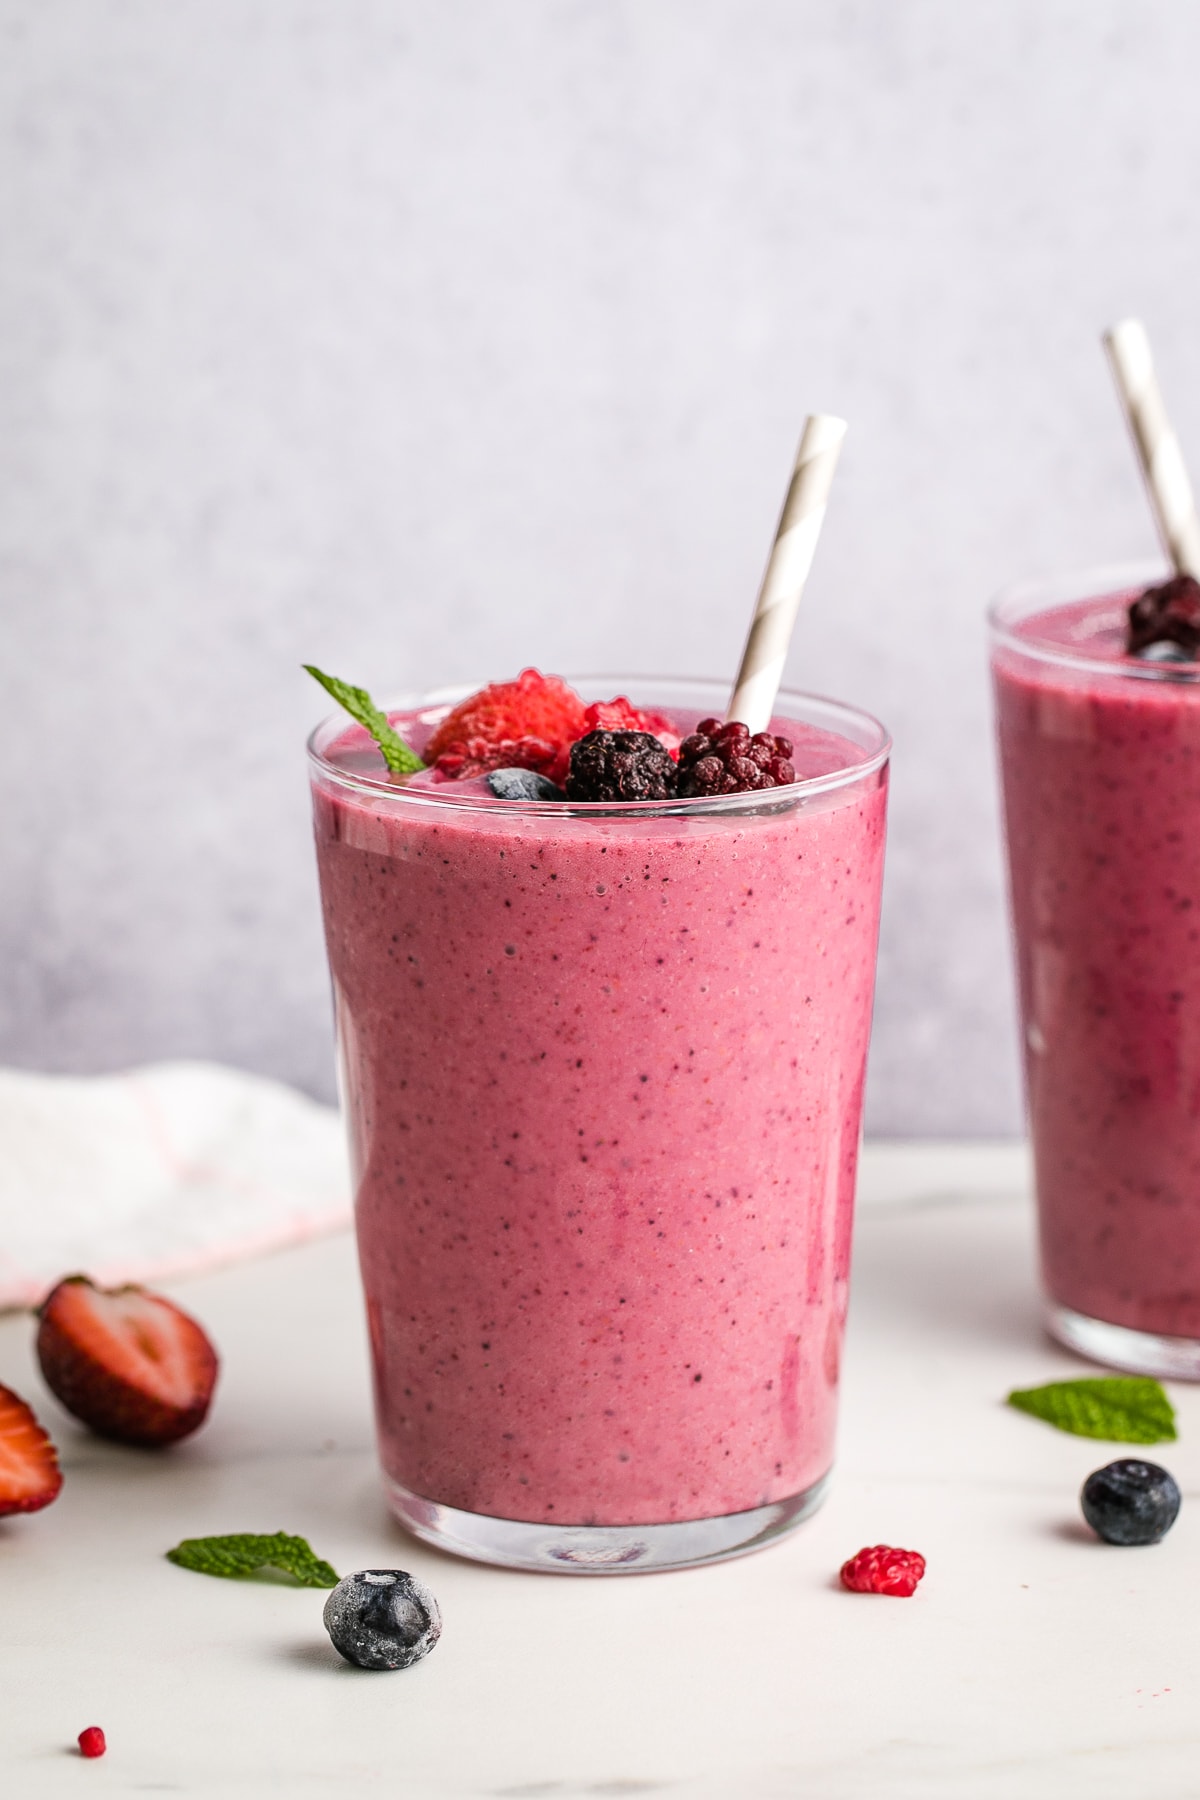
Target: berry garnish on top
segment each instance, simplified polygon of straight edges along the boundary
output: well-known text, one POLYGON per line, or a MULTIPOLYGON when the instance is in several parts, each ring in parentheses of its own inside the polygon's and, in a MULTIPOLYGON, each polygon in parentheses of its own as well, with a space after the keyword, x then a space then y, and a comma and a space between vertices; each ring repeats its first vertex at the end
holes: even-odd
POLYGON ((676 771, 671 756, 656 736, 640 731, 593 730, 572 746, 565 791, 569 801, 631 801, 668 799, 674 797, 676 771))
POLYGON ((1141 1546, 1160 1542, 1175 1521, 1181 1506, 1181 1492, 1174 1478, 1163 1467, 1137 1459, 1120 1459, 1090 1474, 1080 1494, 1081 1508, 1088 1523, 1106 1543, 1123 1546, 1141 1546))
POLYGON ((1127 653, 1139 656, 1159 644, 1174 644, 1185 654, 1183 660, 1195 661, 1200 653, 1200 583, 1189 574, 1178 574, 1160 585, 1149 587, 1129 605, 1126 646, 1127 653))
POLYGON ((41 1306, 36 1351, 46 1383, 65 1407, 100 1436, 149 1448, 171 1443, 195 1431, 207 1416, 218 1372, 217 1355, 200 1325, 170 1301, 132 1285, 110 1290, 98 1288, 85 1276, 73 1276, 59 1283, 41 1306))
POLYGON ((535 770, 519 767, 491 770, 486 777, 487 786, 496 797, 505 800, 544 802, 558 802, 565 798, 563 790, 555 783, 535 770))
POLYGON ((450 780, 484 774, 499 768, 528 767, 561 784, 567 770, 570 745, 587 730, 583 701, 563 679, 526 668, 515 681, 490 684, 458 704, 437 727, 424 751, 425 761, 450 780))
POLYGON ((585 732, 604 730, 614 732, 620 730, 648 733, 658 738, 675 759, 679 755, 680 739, 667 716, 655 710, 637 708, 625 696, 617 696, 612 701, 592 703, 585 710, 585 732))
POLYGON ((678 794, 687 799, 785 786, 795 780, 792 742, 786 738, 765 731, 752 735, 744 724, 735 721, 722 725, 717 719, 707 718, 682 743, 679 756, 678 794))

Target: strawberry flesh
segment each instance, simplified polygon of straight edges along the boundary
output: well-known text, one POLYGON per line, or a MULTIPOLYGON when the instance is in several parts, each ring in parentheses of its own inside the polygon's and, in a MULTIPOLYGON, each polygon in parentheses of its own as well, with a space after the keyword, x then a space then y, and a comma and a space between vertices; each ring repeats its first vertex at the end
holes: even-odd
POLYGON ((11 1390, 0 1384, 0 1516, 39 1510, 52 1502, 59 1494, 63 1481, 54 1445, 27 1404, 11 1390))
POLYGON ((516 680, 491 684, 465 699, 440 722, 422 753, 426 762, 448 778, 459 779, 504 767, 532 768, 561 784, 567 770, 570 745, 586 731, 583 702, 563 679, 526 668, 516 680))
POLYGON ((172 1303, 133 1285, 111 1290, 97 1288, 86 1276, 73 1276, 59 1283, 42 1306, 36 1348, 47 1384, 64 1406, 99 1435, 139 1446, 154 1447, 176 1441, 196 1430, 207 1414, 219 1366, 215 1351, 200 1325, 172 1303))

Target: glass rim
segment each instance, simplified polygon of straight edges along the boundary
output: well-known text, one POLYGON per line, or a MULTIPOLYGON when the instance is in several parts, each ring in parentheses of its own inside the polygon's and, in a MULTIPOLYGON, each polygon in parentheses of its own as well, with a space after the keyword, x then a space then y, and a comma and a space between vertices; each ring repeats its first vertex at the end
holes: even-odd
MULTIPOLYGON (((546 819, 642 819, 656 817, 709 817, 760 812, 769 807, 794 804, 851 786, 884 768, 894 745, 891 735, 877 718, 858 706, 809 692, 781 687, 775 702, 776 715, 788 719, 788 703, 804 704, 855 724, 876 740, 874 747, 848 766, 823 775, 807 777, 781 787, 713 796, 621 802, 601 801, 528 801, 453 792, 453 781, 430 787, 407 787, 383 769, 378 775, 341 768, 323 753, 331 727, 339 726, 338 735, 352 723, 345 711, 327 714, 307 736, 306 751, 311 771, 336 787, 396 806, 448 808, 461 814, 546 819)), ((599 686, 608 692, 625 693, 631 688, 667 687, 710 695, 712 690, 727 691, 729 682, 700 677, 600 673, 564 676, 572 685, 599 686)), ((380 705, 384 713, 454 705, 479 689, 480 684, 466 683, 386 698, 380 705)), ((795 723, 810 723, 801 715, 795 723)))
POLYGON ((986 618, 991 644, 1028 660, 1111 679, 1194 685, 1200 682, 1200 662, 1155 661, 1127 655, 1118 660, 1100 657, 1019 634, 1013 627, 1055 607, 1089 599, 1117 601, 1140 589, 1168 580, 1173 572, 1163 560, 1144 559, 1117 562, 1027 578, 1000 588, 987 607, 986 618))

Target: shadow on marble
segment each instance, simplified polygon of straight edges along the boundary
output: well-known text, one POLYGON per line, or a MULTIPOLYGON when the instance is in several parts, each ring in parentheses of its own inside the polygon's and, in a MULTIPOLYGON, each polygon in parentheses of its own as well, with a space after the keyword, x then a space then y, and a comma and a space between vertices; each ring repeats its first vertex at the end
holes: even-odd
POLYGON ((357 1674, 372 1673, 368 1671, 357 1670, 336 1652, 328 1640, 323 1641, 313 1638, 281 1645, 279 1651, 279 1660, 294 1667, 339 1676, 353 1677, 357 1674))

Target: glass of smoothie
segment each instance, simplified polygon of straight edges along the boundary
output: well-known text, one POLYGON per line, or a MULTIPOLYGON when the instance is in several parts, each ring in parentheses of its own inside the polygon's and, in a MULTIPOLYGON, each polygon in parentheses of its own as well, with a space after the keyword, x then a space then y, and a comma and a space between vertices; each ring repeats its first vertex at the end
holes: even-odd
MULTIPOLYGON (((482 780, 390 779, 366 733, 339 715, 309 742, 316 838, 385 1484, 394 1514, 417 1536, 469 1557, 520 1568, 596 1573, 676 1568, 754 1550, 794 1526, 820 1502, 831 1468, 882 872, 889 738, 871 717, 829 700, 781 692, 770 728, 792 740, 795 781, 767 792, 620 803, 498 799, 482 780)), ((585 702, 618 692, 666 716, 678 737, 725 705, 728 685, 613 677, 573 682, 585 702)), ((386 713, 418 755, 461 692, 402 698, 386 713)))
POLYGON ((1127 654, 1130 604, 1152 583, 1166 581, 1161 569, 1120 566, 1015 588, 1000 597, 989 616, 1029 1116, 1035 1163, 1046 1318, 1052 1335, 1092 1359, 1137 1372, 1200 1379, 1200 666, 1169 641, 1127 654))

